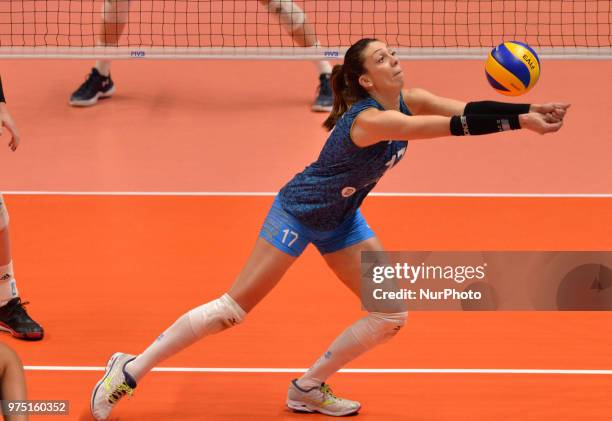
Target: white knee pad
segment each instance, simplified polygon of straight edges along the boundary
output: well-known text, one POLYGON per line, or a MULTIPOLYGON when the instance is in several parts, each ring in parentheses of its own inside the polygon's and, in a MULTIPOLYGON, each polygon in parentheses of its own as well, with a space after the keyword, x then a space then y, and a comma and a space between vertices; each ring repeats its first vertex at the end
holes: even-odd
POLYGON ((9 216, 8 211, 4 203, 4 200, 1 194, 0 197, 0 231, 2 231, 8 227, 9 221, 9 216))
POLYGON ((267 6, 270 12, 278 15, 281 23, 290 33, 292 33, 301 28, 302 28, 306 20, 306 16, 302 9, 291 0, 270 0, 267 6))
POLYGON ((227 294, 225 294, 219 298, 198 307, 192 310, 188 313, 191 326, 196 336, 200 337, 219 332, 242 322, 246 314, 244 310, 227 294))
POLYGON ((102 12, 102 16, 103 22, 108 23, 125 23, 128 21, 129 7, 129 0, 105 0, 103 6, 102 12))
POLYGON ((359 321, 353 328, 353 333, 359 342, 367 348, 365 349, 370 349, 389 340, 397 334, 401 328, 405 325, 407 317, 407 312, 389 313, 371 312, 370 314, 359 321))

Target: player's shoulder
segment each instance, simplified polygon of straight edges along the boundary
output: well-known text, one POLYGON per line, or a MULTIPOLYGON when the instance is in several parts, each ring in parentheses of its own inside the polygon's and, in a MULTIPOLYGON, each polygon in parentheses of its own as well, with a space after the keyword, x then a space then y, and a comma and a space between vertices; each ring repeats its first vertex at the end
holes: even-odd
POLYGON ((366 107, 359 111, 355 116, 355 122, 359 124, 363 124, 374 123, 381 114, 385 112, 385 111, 372 106, 370 107, 366 107))
POLYGON ((384 109, 382 110, 372 106, 368 107, 365 107, 361 110, 359 112, 356 116, 356 118, 361 119, 363 119, 374 118, 382 113, 386 112, 385 111, 384 109))
POLYGON ((403 89, 402 94, 404 102, 413 114, 418 114, 421 107, 425 104, 435 100, 436 96, 430 92, 425 89, 418 87, 410 87, 412 88, 403 89))
POLYGON ((385 110, 372 98, 368 97, 358 101, 351 105, 349 109, 344 113, 343 117, 352 124, 353 124, 355 120, 360 119, 367 118, 371 116, 376 115, 385 110))
POLYGON ((432 93, 425 89, 418 87, 407 88, 402 90, 402 94, 404 101, 408 102, 421 101, 435 96, 432 93))

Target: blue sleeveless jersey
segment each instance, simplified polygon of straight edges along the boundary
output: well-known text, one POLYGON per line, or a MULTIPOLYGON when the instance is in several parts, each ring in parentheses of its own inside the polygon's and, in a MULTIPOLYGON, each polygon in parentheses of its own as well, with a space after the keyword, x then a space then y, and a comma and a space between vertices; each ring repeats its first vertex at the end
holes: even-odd
MULTIPOLYGON (((327 231, 337 228, 344 221, 353 216, 367 195, 375 186, 384 173, 402 158, 407 146, 407 141, 383 141, 361 149, 353 143, 350 137, 350 130, 357 115, 368 108, 384 109, 372 96, 355 103, 341 116, 327 140, 317 160, 291 179, 279 192, 279 200, 283 209, 309 227, 316 230, 327 231)), ((400 111, 407 115, 411 114, 400 96, 400 111)))

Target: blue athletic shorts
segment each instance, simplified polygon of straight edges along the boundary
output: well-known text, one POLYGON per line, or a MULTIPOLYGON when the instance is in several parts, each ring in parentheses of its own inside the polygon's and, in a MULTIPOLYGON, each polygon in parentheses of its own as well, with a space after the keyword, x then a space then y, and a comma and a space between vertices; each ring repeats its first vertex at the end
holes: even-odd
POLYGON ((337 228, 331 231, 318 231, 308 228, 296 218, 284 211, 277 196, 264 222, 259 235, 280 250, 292 256, 299 257, 309 243, 313 243, 322 254, 331 253, 353 245, 375 236, 375 234, 367 224, 359 209, 353 216, 345 221, 337 228))

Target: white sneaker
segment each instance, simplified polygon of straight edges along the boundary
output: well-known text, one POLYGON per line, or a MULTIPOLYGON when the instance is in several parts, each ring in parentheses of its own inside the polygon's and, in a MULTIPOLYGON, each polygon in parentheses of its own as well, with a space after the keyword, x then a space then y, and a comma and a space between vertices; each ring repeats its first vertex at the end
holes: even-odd
POLYGON ((133 360, 136 356, 122 353, 115 353, 108 362, 105 373, 101 380, 96 384, 92 392, 90 407, 91 412, 94 418, 99 421, 106 420, 114 406, 125 394, 133 395, 133 390, 136 386, 136 382, 129 374, 124 371, 126 364, 133 360))
POLYGON ((327 384, 323 383, 318 388, 316 386, 306 390, 301 388, 297 383, 297 379, 294 379, 289 386, 286 404, 291 409, 295 411, 306 412, 318 412, 326 415, 335 416, 344 416, 358 412, 361 406, 359 402, 336 397, 327 384))

